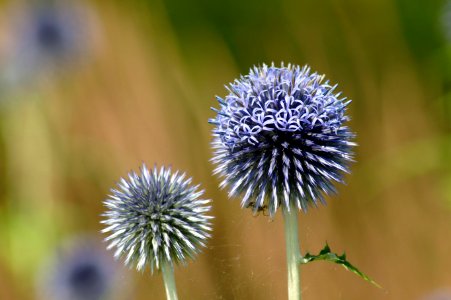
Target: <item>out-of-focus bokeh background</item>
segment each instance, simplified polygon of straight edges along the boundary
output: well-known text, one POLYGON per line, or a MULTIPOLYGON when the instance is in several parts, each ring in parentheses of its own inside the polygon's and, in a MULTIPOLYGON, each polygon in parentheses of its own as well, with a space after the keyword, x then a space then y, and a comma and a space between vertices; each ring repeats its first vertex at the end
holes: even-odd
POLYGON ((328 200, 328 205, 300 215, 300 238, 302 251, 318 252, 327 240, 333 250, 347 253, 349 260, 377 281, 384 289, 378 289, 338 266, 319 262, 301 268, 304 299, 433 299, 451 289, 451 5, 443 1, 378 0, 370 1, 344 0, 305 1, 235 0, 217 1, 195 0, 83 1, 1 1, 0 6, 0 299, 36 299, 42 290, 61 290, 65 284, 77 287, 90 286, 83 274, 96 280, 96 286, 121 299, 165 299, 161 276, 113 267, 119 284, 110 285, 95 265, 82 268, 65 282, 63 271, 78 263, 77 255, 67 255, 69 244, 80 246, 84 235, 98 242, 97 249, 103 249, 100 220, 103 199, 118 179, 144 163, 172 166, 185 171, 206 189, 206 195, 213 200, 214 235, 208 246, 196 260, 175 270, 180 299, 286 299, 286 270, 282 220, 280 215, 272 222, 265 216, 254 217, 218 189, 218 179, 212 176, 209 118, 213 116, 214 96, 227 93, 223 85, 248 71, 251 66, 265 62, 307 64, 338 84, 344 95, 353 100, 350 108, 351 126, 358 135, 357 161, 338 195, 328 200), (47 268, 49 260, 64 265, 65 259, 71 262, 68 266, 47 268))

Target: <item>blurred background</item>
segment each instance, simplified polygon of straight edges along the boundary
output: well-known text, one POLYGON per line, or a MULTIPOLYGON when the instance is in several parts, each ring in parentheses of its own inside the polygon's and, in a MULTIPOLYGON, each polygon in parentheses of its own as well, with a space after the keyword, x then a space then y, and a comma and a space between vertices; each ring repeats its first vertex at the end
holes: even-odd
POLYGON ((307 64, 339 86, 345 96, 353 100, 350 106, 351 127, 357 134, 357 156, 346 186, 340 186, 338 195, 328 200, 328 206, 300 213, 301 250, 317 253, 327 240, 332 249, 339 253, 346 251, 349 260, 384 287, 378 289, 337 265, 320 262, 301 267, 302 291, 305 299, 451 299, 451 4, 444 1, 379 0, 371 1, 343 0, 304 1, 236 0, 36 1, 0 1, 0 299, 92 299, 85 295, 102 295, 107 299, 165 299, 162 276, 125 269, 109 260, 113 252, 103 252, 100 217, 104 209, 102 202, 117 180, 143 163, 165 165, 185 171, 206 189, 206 195, 213 200, 214 236, 197 260, 175 270, 180 299, 286 299, 286 269, 282 218, 279 214, 272 222, 265 216, 254 216, 218 189, 218 179, 212 176, 209 118, 215 114, 209 108, 217 105, 214 96, 227 94, 224 86, 256 64, 289 62, 302 65, 307 64), (66 298, 68 293, 79 293, 80 298, 66 298))

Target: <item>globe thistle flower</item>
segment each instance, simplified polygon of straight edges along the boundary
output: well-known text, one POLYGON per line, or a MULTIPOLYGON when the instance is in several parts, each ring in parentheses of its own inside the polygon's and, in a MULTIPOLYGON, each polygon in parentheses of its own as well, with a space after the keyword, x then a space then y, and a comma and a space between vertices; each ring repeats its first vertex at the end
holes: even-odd
POLYGON ((95 17, 91 8, 79 1, 63 0, 59 1, 37 1, 31 4, 27 3, 11 6, 9 15, 13 15, 10 22, 6 22, 5 33, 9 42, 2 74, 2 83, 8 86, 22 85, 37 81, 42 76, 46 77, 58 74, 62 70, 77 62, 81 62, 84 57, 93 50, 93 42, 96 29, 95 17))
POLYGON ((112 189, 111 194, 104 203, 108 210, 104 215, 105 219, 102 223, 108 226, 102 232, 111 234, 105 240, 110 242, 108 249, 116 248, 115 257, 125 256, 125 264, 129 266, 135 265, 138 270, 142 270, 148 264, 152 272, 155 268, 160 269, 166 265, 173 266, 174 263, 183 263, 188 258, 193 258, 199 251, 199 247, 205 246, 205 240, 210 237, 211 226, 210 221, 211 217, 205 214, 212 208, 207 204, 211 201, 201 199, 203 192, 198 190, 199 186, 191 186, 191 179, 185 179, 186 175, 176 172, 171 175, 171 169, 162 167, 159 172, 155 166, 151 172, 143 164, 140 176, 134 172, 129 173, 128 179, 121 179, 117 189, 112 189))
POLYGON ((445 1, 443 6, 441 20, 442 30, 449 44, 450 41, 451 43, 451 1, 445 1))
POLYGON ((308 66, 301 67, 292 65, 278 67, 263 65, 250 70, 249 74, 241 77, 226 87, 229 93, 225 98, 216 97, 221 108, 213 109, 218 115, 209 122, 215 126, 213 145, 215 152, 212 160, 217 166, 214 172, 222 177, 221 187, 229 186, 229 197, 243 195, 241 206, 252 207, 254 212, 268 209, 270 216, 274 216, 279 206, 283 206, 288 211, 293 207, 306 211, 310 203, 316 205, 319 201, 324 202, 323 195, 335 192, 334 182, 343 182, 343 173, 349 172, 348 165, 353 157, 352 148, 354 135, 346 125, 350 118, 346 114, 346 107, 351 102, 335 91, 337 85, 332 85, 321 75, 311 72, 308 66))
POLYGON ((38 299, 44 299, 73 300, 97 300, 110 298, 112 291, 116 287, 119 272, 118 267, 113 260, 108 257, 91 239, 79 239, 71 242, 68 247, 63 248, 52 258, 50 263, 45 264, 42 271, 38 275, 38 299))
POLYGON ((440 289, 435 291, 421 298, 421 300, 451 300, 451 289, 440 289))

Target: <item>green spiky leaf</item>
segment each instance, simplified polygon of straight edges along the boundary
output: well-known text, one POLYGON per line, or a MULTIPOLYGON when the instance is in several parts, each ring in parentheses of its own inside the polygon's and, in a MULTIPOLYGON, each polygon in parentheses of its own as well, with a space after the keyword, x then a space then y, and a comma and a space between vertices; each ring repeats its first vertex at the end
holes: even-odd
POLYGON ((301 259, 300 263, 305 264, 310 262, 322 260, 332 262, 341 265, 346 269, 354 273, 363 279, 371 283, 379 288, 382 287, 369 277, 363 273, 350 263, 346 258, 346 254, 344 252, 341 256, 331 252, 329 245, 326 243, 325 247, 320 251, 318 255, 313 255, 308 253, 301 259))

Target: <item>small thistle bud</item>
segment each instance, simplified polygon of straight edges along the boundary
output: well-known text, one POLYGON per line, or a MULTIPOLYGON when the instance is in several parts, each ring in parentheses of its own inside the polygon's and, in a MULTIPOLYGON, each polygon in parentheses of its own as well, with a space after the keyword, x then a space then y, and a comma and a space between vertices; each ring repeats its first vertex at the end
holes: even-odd
POLYGON ((355 136, 345 124, 349 119, 346 114, 346 106, 351 102, 341 97, 335 90, 337 86, 323 80, 325 76, 310 72, 310 68, 291 65, 278 67, 264 65, 260 67, 254 67, 247 76, 242 76, 227 87, 229 94, 224 98, 216 97, 221 107, 214 110, 218 115, 209 122, 214 125, 213 139, 214 156, 212 160, 217 166, 214 172, 223 178, 221 187, 229 186, 229 197, 244 195, 241 203, 243 207, 253 207, 254 213, 267 209, 272 218, 280 205, 289 210, 291 206, 306 211, 309 204, 317 205, 318 199, 324 203, 323 194, 335 193, 334 182, 343 182, 343 172, 348 172, 348 165, 353 156, 351 149, 355 144, 351 141, 355 136))
POLYGON ((161 269, 163 264, 173 265, 173 263, 185 262, 186 258, 193 258, 198 252, 200 246, 205 246, 205 240, 210 237, 211 226, 210 221, 211 217, 205 214, 210 210, 210 200, 199 199, 204 192, 198 190, 199 186, 191 186, 191 179, 185 179, 185 174, 181 175, 177 172, 171 175, 171 169, 162 167, 159 172, 155 166, 151 172, 143 164, 140 176, 132 171, 128 176, 128 180, 121 179, 117 189, 111 189, 112 193, 104 203, 108 210, 103 216, 107 218, 101 223, 108 225, 102 232, 111 234, 105 240, 110 242, 108 249, 116 248, 115 257, 125 256, 125 264, 129 266, 134 265, 140 271, 148 264, 153 273, 154 268, 161 269))

